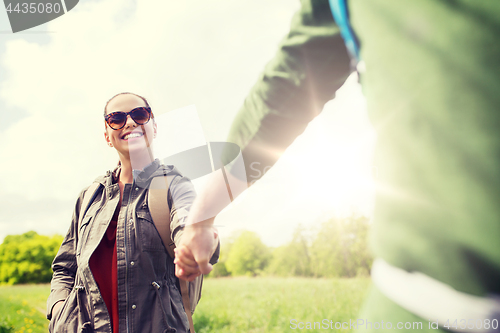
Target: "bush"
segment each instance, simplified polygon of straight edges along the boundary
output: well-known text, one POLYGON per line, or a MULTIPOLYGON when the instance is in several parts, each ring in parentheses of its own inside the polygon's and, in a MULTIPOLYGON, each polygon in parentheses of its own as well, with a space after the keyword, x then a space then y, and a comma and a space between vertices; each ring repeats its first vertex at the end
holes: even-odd
POLYGON ((213 266, 213 270, 209 273, 208 277, 222 277, 229 276, 230 274, 226 267, 225 262, 219 261, 218 263, 213 266))
POLYGON ((222 277, 229 276, 232 274, 227 270, 226 263, 226 262, 228 258, 228 254, 230 250, 232 244, 232 240, 221 240, 221 245, 219 257, 219 261, 213 266, 213 270, 206 276, 210 278, 213 277, 222 277))
POLYGON ((20 235, 8 235, 0 246, 0 283, 4 284, 35 283, 39 283, 50 282, 52 275, 51 264, 62 242, 63 237, 58 235, 52 237, 39 235, 34 230, 20 235))
POLYGON ((11 324, 4 320, 1 320, 0 323, 0 333, 9 333, 14 332, 14 328, 11 324))
POLYGON ((243 275, 247 275, 254 276, 260 274, 267 264, 270 257, 270 252, 268 247, 264 244, 262 242, 256 233, 244 230, 231 246, 225 266, 232 276, 243 275))

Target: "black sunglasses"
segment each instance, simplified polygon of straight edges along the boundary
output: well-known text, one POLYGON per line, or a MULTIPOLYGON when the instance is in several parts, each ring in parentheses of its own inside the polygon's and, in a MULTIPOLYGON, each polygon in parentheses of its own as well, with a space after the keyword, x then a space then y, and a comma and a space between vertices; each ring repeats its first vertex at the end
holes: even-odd
POLYGON ((127 115, 129 115, 135 123, 139 125, 143 125, 147 124, 151 117, 151 108, 147 107, 137 107, 128 112, 116 111, 104 116, 106 122, 113 130, 117 130, 122 129, 125 125, 127 121, 127 115))

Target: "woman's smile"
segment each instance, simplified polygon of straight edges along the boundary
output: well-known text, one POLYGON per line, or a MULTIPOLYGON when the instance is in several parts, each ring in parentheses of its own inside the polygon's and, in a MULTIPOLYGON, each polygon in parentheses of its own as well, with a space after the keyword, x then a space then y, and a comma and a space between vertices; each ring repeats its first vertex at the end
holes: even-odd
POLYGON ((143 136, 145 134, 141 131, 133 131, 131 132, 126 133, 120 138, 123 140, 127 141, 138 138, 143 136))

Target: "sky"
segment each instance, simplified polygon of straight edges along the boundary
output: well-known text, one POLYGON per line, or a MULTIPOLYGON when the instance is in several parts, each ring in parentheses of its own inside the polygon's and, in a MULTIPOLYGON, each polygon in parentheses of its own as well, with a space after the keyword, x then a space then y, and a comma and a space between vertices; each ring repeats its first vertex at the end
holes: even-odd
MULTIPOLYGON (((33 230, 45 235, 66 234, 78 194, 96 178, 115 166, 118 160, 117 153, 105 144, 102 114, 106 101, 116 93, 130 91, 147 97, 156 116, 160 121, 156 145, 161 156, 191 148, 209 141, 225 141, 231 122, 264 66, 272 57, 288 29, 292 15, 299 7, 299 1, 280 0, 148 1, 101 0, 80 2, 73 10, 50 22, 12 35, 5 10, 0 10, 0 154, 0 241, 7 235, 33 230)), ((335 98, 295 141, 271 170, 216 219, 222 238, 242 229, 255 231, 268 246, 277 246, 289 242, 297 225, 315 228, 332 216, 344 216, 353 213, 370 216, 373 204, 375 170, 370 161, 376 137, 366 114, 364 98, 355 76, 351 76, 335 98)))

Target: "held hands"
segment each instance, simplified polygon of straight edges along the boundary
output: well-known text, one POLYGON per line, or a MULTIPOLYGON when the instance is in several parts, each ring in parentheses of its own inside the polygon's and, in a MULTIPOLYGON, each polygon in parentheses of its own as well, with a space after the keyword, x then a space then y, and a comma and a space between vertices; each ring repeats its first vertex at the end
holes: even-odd
POLYGON ((191 281, 201 274, 207 274, 212 270, 212 266, 209 262, 218 245, 218 235, 217 231, 213 225, 215 218, 230 202, 228 198, 229 183, 233 199, 235 198, 247 188, 246 176, 244 182, 237 177, 233 176, 231 172, 225 171, 226 181, 221 181, 221 174, 217 173, 212 173, 206 185, 200 192, 193 204, 188 215, 187 222, 175 254, 176 276, 181 279, 191 281))
POLYGON ((201 274, 207 274, 212 270, 212 266, 209 262, 217 247, 218 241, 218 231, 210 224, 206 224, 201 222, 185 227, 185 228, 178 247, 174 250, 175 254, 174 264, 176 264, 175 273, 178 278, 188 281, 192 281, 201 274))

